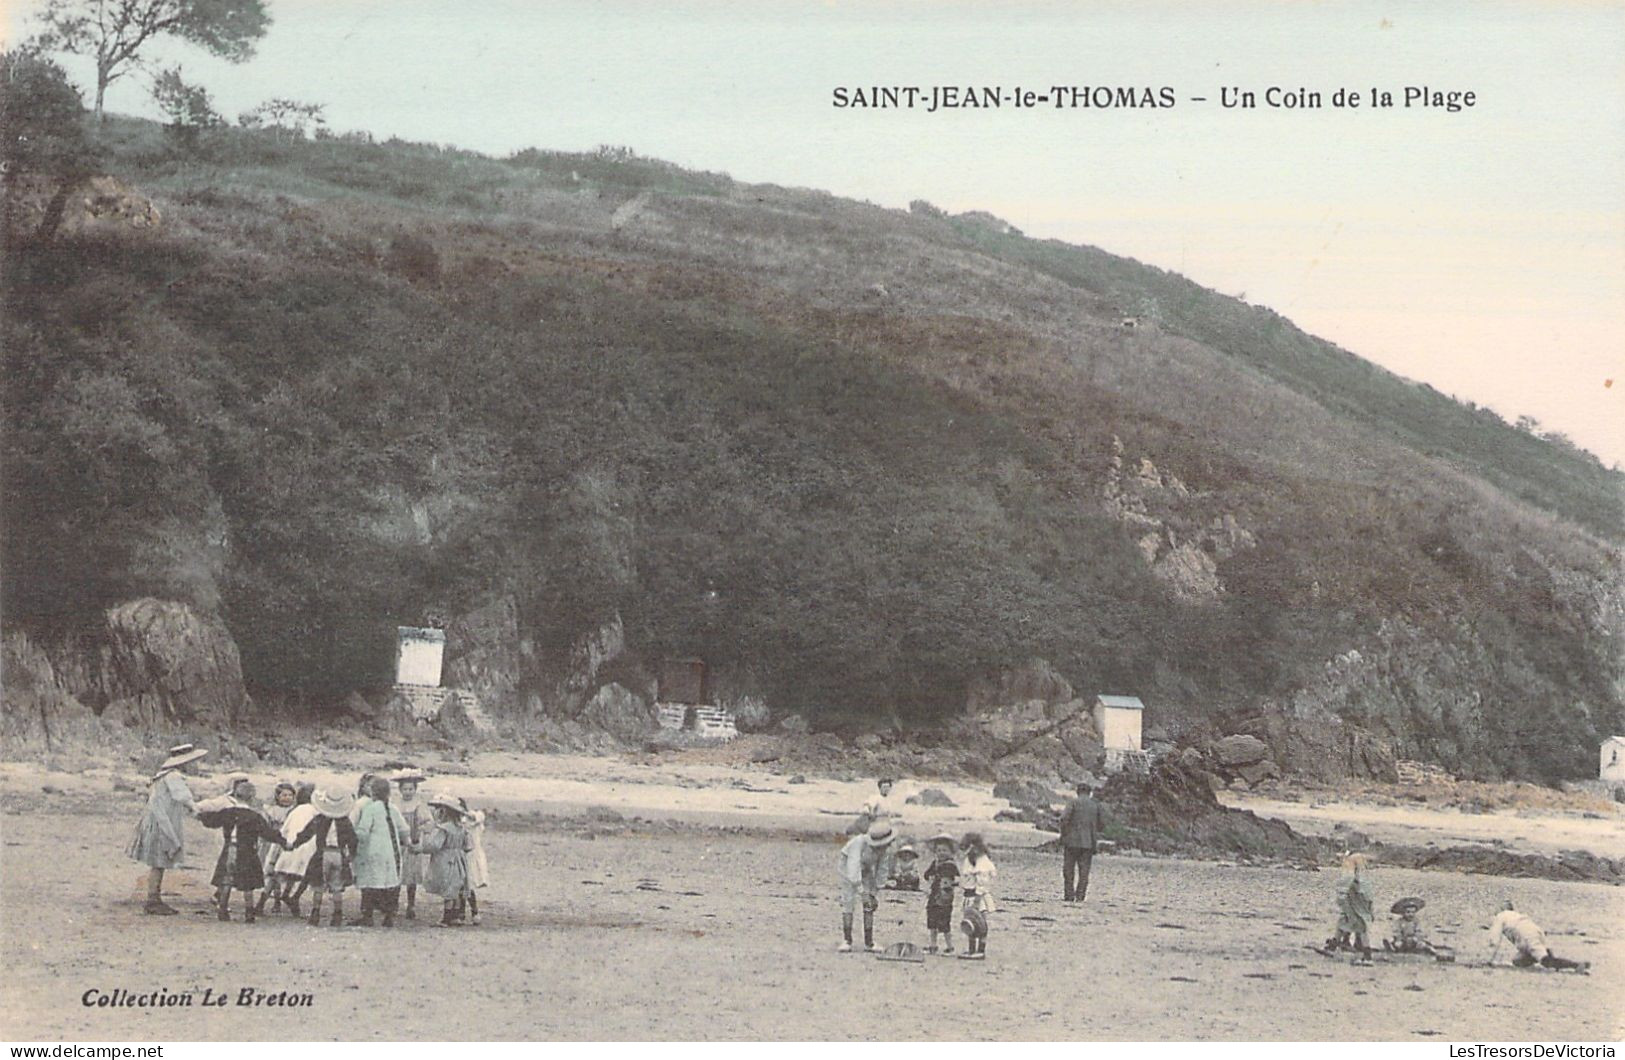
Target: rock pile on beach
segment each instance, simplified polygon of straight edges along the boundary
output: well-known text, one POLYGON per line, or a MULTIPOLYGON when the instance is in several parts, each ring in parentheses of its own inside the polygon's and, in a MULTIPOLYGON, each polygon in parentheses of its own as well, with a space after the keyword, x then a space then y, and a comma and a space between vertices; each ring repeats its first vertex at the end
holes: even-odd
POLYGON ((1299 834, 1283 821, 1224 806, 1218 802, 1207 772, 1172 755, 1156 763, 1148 774, 1120 773, 1107 780, 1102 797, 1109 810, 1108 832, 1121 848, 1198 857, 1216 855, 1271 862, 1318 863, 1325 847, 1322 841, 1299 834))

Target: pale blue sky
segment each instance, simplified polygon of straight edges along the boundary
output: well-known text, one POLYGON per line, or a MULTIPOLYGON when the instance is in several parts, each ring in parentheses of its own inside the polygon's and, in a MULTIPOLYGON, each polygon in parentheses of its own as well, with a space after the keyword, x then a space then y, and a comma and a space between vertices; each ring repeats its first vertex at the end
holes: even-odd
MULTIPOLYGON (((1403 374, 1514 416, 1528 412, 1613 462, 1625 462, 1625 2, 1295 3, 1255 0, 1202 7, 1186 3, 688 2, 465 0, 268 0, 275 21, 255 60, 233 67, 179 47, 165 54, 208 85, 227 115, 279 94, 327 104, 330 124, 504 154, 526 146, 575 151, 606 143, 747 180, 813 187, 896 207, 920 196, 952 210, 988 209, 1027 231, 1122 252, 1280 311, 1308 329, 1403 374), (1173 111, 836 111, 829 100, 836 84, 1172 85, 1181 99, 1173 111), (1476 91, 1474 110, 1229 111, 1185 101, 1229 85, 1260 90, 1272 84, 1320 89, 1422 86, 1476 91)), ((134 74, 109 91, 109 110, 150 114, 143 81, 134 74)), ((6 4, 6 39, 14 39, 37 2, 6 4)))

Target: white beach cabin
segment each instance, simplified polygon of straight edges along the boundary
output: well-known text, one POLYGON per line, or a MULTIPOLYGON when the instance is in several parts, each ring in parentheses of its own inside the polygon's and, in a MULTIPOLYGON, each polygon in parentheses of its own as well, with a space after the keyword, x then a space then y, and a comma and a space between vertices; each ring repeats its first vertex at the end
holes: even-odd
POLYGON ((1600 747, 1599 780, 1616 783, 1625 783, 1625 736, 1613 736, 1603 741, 1600 747))
POLYGON ((1137 697, 1113 695, 1098 695, 1094 706, 1094 719, 1104 747, 1108 750, 1137 752, 1141 750, 1142 724, 1144 705, 1137 697))
POLYGON ((1112 774, 1126 769, 1135 772, 1145 772, 1149 764, 1141 746, 1144 705, 1137 697, 1101 694, 1097 696, 1094 708, 1094 720, 1105 750, 1104 768, 1112 774))
POLYGON ((396 683, 402 685, 440 686, 443 657, 445 648, 445 631, 437 628, 398 627, 398 641, 396 683))

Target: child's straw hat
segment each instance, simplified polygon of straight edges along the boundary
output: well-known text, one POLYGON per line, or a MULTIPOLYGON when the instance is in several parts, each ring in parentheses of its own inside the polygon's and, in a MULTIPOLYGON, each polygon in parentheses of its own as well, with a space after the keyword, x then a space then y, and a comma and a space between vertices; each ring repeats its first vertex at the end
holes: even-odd
POLYGON ((322 792, 317 792, 311 802, 322 815, 332 818, 339 818, 348 816, 354 804, 353 796, 342 792, 332 795, 322 792))

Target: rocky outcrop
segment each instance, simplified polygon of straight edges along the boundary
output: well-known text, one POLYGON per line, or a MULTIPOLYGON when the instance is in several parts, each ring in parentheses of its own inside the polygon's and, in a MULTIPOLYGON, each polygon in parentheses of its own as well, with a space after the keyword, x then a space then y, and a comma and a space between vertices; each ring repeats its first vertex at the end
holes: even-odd
POLYGON ((1033 659, 1022 665, 991 677, 985 676, 974 679, 967 685, 966 706, 968 711, 974 713, 995 710, 1003 705, 1036 701, 1048 704, 1066 703, 1076 698, 1072 685, 1044 659, 1033 659))
POLYGON ((1228 808, 1218 803, 1206 774, 1175 756, 1158 761, 1147 774, 1121 772, 1108 780, 1102 793, 1109 834, 1120 846, 1151 852, 1189 856, 1224 856, 1256 860, 1316 864, 1322 852, 1320 842, 1297 833, 1283 821, 1259 817, 1252 812, 1228 808))
POLYGON ((624 626, 620 615, 616 614, 601 626, 579 637, 571 648, 567 673, 561 685, 562 696, 567 700, 583 697, 595 686, 600 670, 608 663, 620 657, 626 649, 624 626))
MULTIPOLYGON (((161 213, 150 199, 112 176, 102 175, 88 179, 70 190, 64 202, 57 232, 61 234, 103 231, 156 229, 161 223, 161 213)), ((54 180, 26 180, 20 190, 18 219, 25 227, 38 227, 62 189, 54 180)))
POLYGON ((515 713, 520 707, 520 684, 533 666, 533 643, 521 634, 516 600, 510 595, 502 595, 456 618, 446 625, 446 654, 442 684, 474 693, 484 708, 500 715, 515 713))
POLYGON ((968 773, 983 772, 975 764, 986 763, 984 771, 996 780, 1032 780, 1064 788, 1097 773, 1104 753, 1089 706, 1045 660, 1034 659, 1014 669, 971 683, 967 696, 967 712, 949 725, 947 737, 963 753, 968 773))
POLYGON ((653 706, 619 684, 612 683, 599 687, 575 720, 586 726, 621 740, 632 742, 645 738, 656 727, 656 718, 653 706))
POLYGON ((132 727, 166 728, 190 725, 215 727, 232 723, 243 715, 250 703, 243 682, 238 648, 222 621, 213 615, 203 615, 178 602, 144 598, 117 605, 105 612, 102 628, 66 640, 48 650, 58 687, 94 710, 104 720, 132 727))
POLYGON ((1399 777, 1394 748, 1389 742, 1361 728, 1331 716, 1297 717, 1272 714, 1262 715, 1241 723, 1238 728, 1255 737, 1268 747, 1269 757, 1286 772, 1332 782, 1347 779, 1368 779, 1397 784, 1399 777))
POLYGON ((1366 847, 1381 865, 1407 868, 1526 878, 1625 885, 1625 861, 1603 857, 1581 850, 1565 850, 1555 856, 1533 853, 1519 853, 1500 848, 1480 846, 1457 846, 1445 848, 1377 844, 1366 847))
POLYGON ((97 745, 125 730, 148 732, 219 730, 245 718, 250 708, 237 647, 221 620, 174 601, 144 598, 119 604, 104 613, 100 626, 41 643, 17 631, 5 636, 4 726, 9 750, 24 750, 97 745))
POLYGON ((772 721, 771 712, 765 700, 759 696, 745 695, 723 704, 733 713, 738 731, 745 733, 757 733, 767 731, 772 721))
POLYGON ((9 757, 83 749, 104 743, 110 734, 93 711, 57 685, 54 669, 45 651, 23 634, 12 632, 0 639, 0 671, 5 675, 0 690, 0 742, 9 757))
POLYGON ((1123 442, 1114 436, 1112 454, 1100 496, 1107 513, 1130 528, 1144 561, 1154 575, 1168 584, 1181 597, 1193 600, 1211 599, 1224 591, 1217 563, 1256 544, 1253 534, 1241 526, 1232 512, 1213 513, 1211 499, 1189 488, 1179 477, 1162 471, 1148 458, 1142 457, 1134 470, 1127 470, 1123 442))

